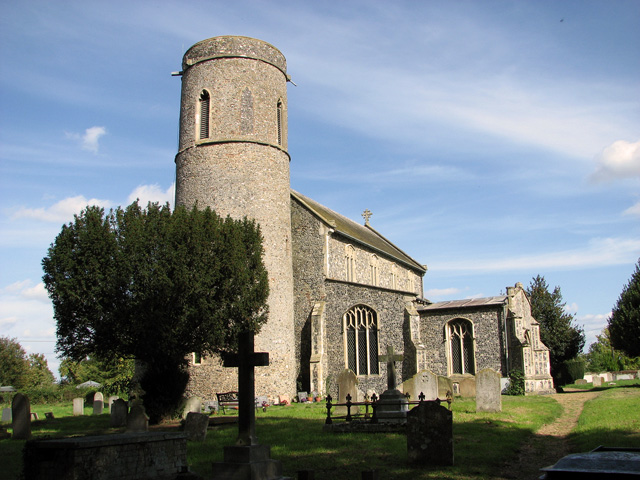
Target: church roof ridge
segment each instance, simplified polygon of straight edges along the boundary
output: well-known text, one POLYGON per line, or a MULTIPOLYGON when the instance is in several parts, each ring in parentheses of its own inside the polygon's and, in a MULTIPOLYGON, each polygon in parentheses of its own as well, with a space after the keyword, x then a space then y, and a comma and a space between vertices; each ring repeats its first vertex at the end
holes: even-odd
POLYGON ((418 310, 434 310, 458 308, 470 308, 487 306, 502 305, 506 303, 508 297, 506 296, 497 296, 456 300, 451 300, 433 303, 418 307, 418 310))
POLYGON ((375 250, 385 255, 393 258, 411 267, 424 273, 427 270, 418 262, 404 252, 370 226, 362 225, 334 211, 312 199, 292 189, 290 194, 301 204, 327 225, 332 228, 341 235, 375 250))

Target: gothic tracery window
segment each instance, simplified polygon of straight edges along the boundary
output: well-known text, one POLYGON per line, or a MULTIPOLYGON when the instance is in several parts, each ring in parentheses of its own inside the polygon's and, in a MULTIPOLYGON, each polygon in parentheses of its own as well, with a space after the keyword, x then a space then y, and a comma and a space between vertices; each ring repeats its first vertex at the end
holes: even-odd
POLYGON ((446 327, 449 352, 449 370, 450 374, 475 374, 474 338, 473 335, 473 325, 468 320, 460 319, 455 319, 448 323, 446 327))
POLYGON ((198 123, 198 139, 204 139, 209 138, 209 127, 210 105, 210 96, 208 91, 204 90, 201 93, 199 100, 199 106, 198 113, 199 115, 197 123, 198 123))
POLYGON ((345 337, 346 366, 358 375, 379 374, 378 353, 378 321, 376 312, 368 306, 362 305, 356 305, 343 315, 345 337))
POLYGON ((376 286, 379 284, 378 267, 378 257, 375 255, 371 255, 370 258, 370 284, 376 286))

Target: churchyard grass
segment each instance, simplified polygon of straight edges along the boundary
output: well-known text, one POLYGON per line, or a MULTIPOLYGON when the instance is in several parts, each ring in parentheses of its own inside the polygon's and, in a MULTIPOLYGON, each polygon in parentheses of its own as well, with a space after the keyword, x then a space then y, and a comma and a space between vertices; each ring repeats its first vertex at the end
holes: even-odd
POLYGON ((618 386, 614 388, 608 388, 597 397, 585 403, 583 411, 579 419, 577 426, 570 435, 570 439, 576 451, 589 451, 600 445, 615 447, 633 447, 640 448, 640 382, 636 381, 635 385, 627 386, 618 386))

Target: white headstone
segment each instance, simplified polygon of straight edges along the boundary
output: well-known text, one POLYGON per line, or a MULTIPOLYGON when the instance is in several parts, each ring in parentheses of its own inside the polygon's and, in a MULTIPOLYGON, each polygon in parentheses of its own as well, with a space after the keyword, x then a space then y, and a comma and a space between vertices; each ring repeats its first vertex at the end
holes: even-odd
POLYGON ((108 414, 109 413, 111 412, 112 405, 114 401, 120 398, 117 396, 109 396, 108 399, 106 406, 108 414))
POLYGON ((476 374, 476 412, 502 412, 500 380, 501 376, 497 371, 487 368, 480 371, 476 374))
POLYGON ((73 399, 73 415, 75 416, 79 416, 84 415, 84 398, 79 397, 73 399))
POLYGON ((409 393, 410 397, 410 401, 419 401, 419 397, 421 393, 425 396, 424 401, 430 401, 438 398, 438 384, 437 375, 430 371, 426 370, 422 370, 412 377, 402 383, 402 390, 405 394, 409 393))
POLYGON ((5 423, 11 423, 12 421, 12 417, 11 408, 9 407, 5 408, 4 408, 2 412, 2 422, 5 423))

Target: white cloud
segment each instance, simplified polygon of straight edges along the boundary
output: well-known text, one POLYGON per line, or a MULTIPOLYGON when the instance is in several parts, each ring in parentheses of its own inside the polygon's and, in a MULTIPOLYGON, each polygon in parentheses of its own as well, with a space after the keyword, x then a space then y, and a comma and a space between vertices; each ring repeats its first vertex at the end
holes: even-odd
POLYGON ((596 158, 597 165, 596 170, 591 176, 592 181, 598 182, 635 177, 640 177, 640 141, 632 143, 622 140, 615 142, 604 149, 596 158))
POLYGON ((564 311, 567 313, 572 314, 574 314, 578 312, 578 307, 577 303, 573 302, 573 303, 565 305, 564 311))
POLYGON ((77 133, 66 133, 67 138, 73 139, 79 143, 82 149, 90 151, 95 154, 97 154, 99 149, 99 141, 102 136, 106 135, 107 131, 105 127, 99 126, 94 126, 85 130, 85 134, 81 135, 77 133))
POLYGON ((585 342, 584 353, 588 352, 589 346, 597 341, 597 335, 601 334, 603 330, 607 325, 611 312, 604 314, 594 314, 576 315, 576 323, 583 326, 585 334, 585 342))
POLYGON ((601 239, 594 239, 585 247, 576 249, 519 256, 484 259, 462 259, 451 262, 435 263, 430 264, 430 271, 456 271, 473 273, 479 271, 491 272, 575 268, 588 268, 613 265, 634 264, 640 254, 640 239, 628 238, 605 238, 601 239))
POLYGON ((69 197, 62 200, 47 208, 37 208, 33 209, 23 207, 16 211, 12 216, 13 219, 27 218, 49 222, 62 223, 68 222, 72 220, 74 214, 79 214, 87 205, 95 205, 105 208, 111 208, 111 201, 92 198, 87 200, 84 196, 79 195, 74 197, 69 197))
POLYGON ((460 290, 456 288, 445 288, 441 289, 430 289, 425 292, 425 296, 430 299, 446 297, 449 297, 460 293, 460 290))
POLYGON ((173 205, 175 196, 175 183, 173 183, 164 191, 158 184, 151 185, 140 185, 129 195, 127 204, 131 204, 137 199, 140 205, 144 207, 150 202, 156 202, 162 205, 166 203, 173 205))
POLYGON ((639 202, 625 210, 623 213, 625 215, 640 216, 640 202, 639 202))

